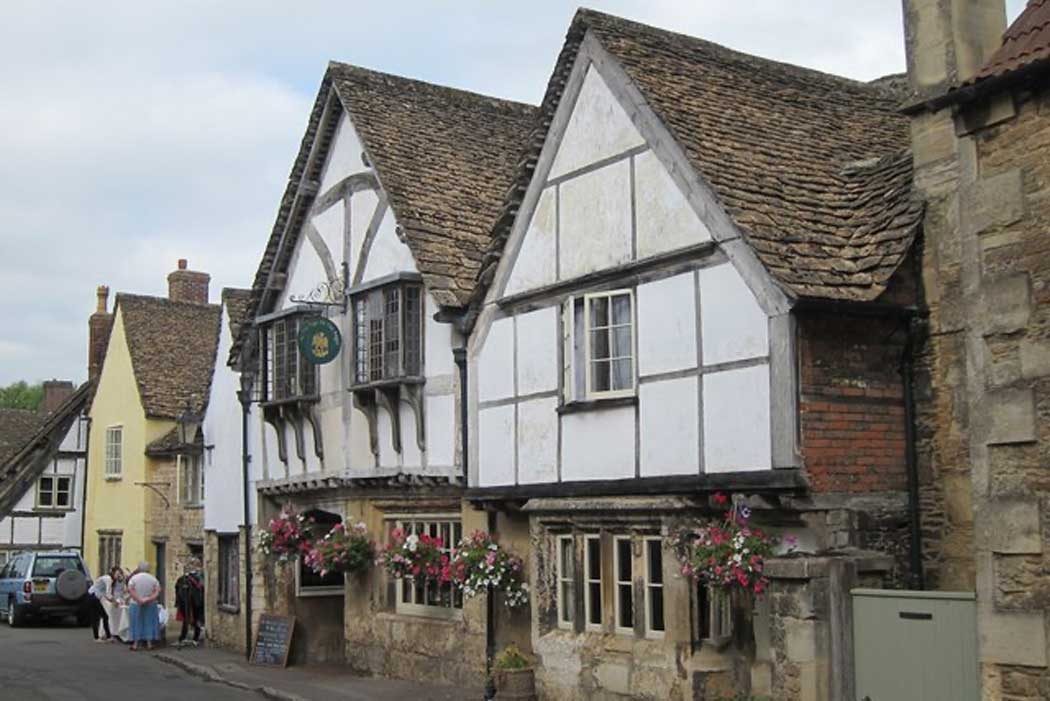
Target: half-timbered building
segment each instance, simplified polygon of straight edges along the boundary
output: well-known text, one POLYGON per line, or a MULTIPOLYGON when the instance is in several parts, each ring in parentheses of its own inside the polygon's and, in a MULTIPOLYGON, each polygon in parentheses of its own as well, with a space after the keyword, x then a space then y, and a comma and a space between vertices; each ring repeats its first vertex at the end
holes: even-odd
POLYGON ((500 532, 530 548, 532 643, 543 698, 664 698, 732 696, 745 690, 775 698, 836 698, 849 658, 843 592, 858 581, 900 580, 909 574, 907 373, 910 323, 916 281, 910 256, 923 208, 912 192, 908 126, 886 89, 746 55, 694 38, 581 9, 575 18, 551 78, 530 148, 482 269, 469 313, 470 495, 475 504, 500 511, 500 532), (798 554, 766 564, 773 589, 752 606, 682 578, 668 539, 678 524, 720 515, 711 497, 720 491, 752 509, 756 523, 798 540, 798 554))

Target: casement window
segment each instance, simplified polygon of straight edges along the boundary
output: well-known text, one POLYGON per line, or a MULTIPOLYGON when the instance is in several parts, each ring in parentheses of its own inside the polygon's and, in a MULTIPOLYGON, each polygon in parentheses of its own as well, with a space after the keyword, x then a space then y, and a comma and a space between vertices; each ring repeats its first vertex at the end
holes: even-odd
POLYGON ((400 281, 364 291, 352 297, 354 337, 354 358, 353 385, 359 385, 421 376, 423 371, 422 340, 422 314, 423 296, 422 285, 415 283, 400 281))
POLYGON ((222 608, 233 611, 239 610, 239 567, 240 563, 239 538, 236 534, 227 536, 219 536, 218 541, 218 605, 222 608))
POLYGON ((48 509, 67 509, 72 508, 73 475, 46 475, 39 478, 37 492, 37 507, 48 509))
POLYGON ((623 633, 632 633, 634 628, 633 561, 632 542, 630 537, 615 537, 614 542, 614 563, 615 585, 614 594, 616 615, 615 624, 617 631, 623 633))
POLYGON ((658 538, 645 538, 643 542, 645 555, 645 629, 648 637, 662 637, 665 630, 664 607, 663 561, 662 539, 658 538))
POLYGON ((601 630, 603 618, 602 573, 602 555, 601 540, 598 535, 589 535, 584 538, 585 577, 584 582, 585 627, 594 630, 601 630))
POLYGON ((555 535, 556 578, 557 624, 559 628, 581 631, 614 632, 621 635, 643 635, 650 638, 662 638, 665 632, 664 563, 663 540, 658 536, 616 534, 604 539, 596 532, 577 538, 571 535, 555 535), (576 601, 583 596, 584 621, 576 625, 574 616, 576 601), (577 580, 575 569, 578 554, 582 554, 583 576, 577 580), (606 610, 603 595, 607 591, 611 592, 613 599, 606 610), (607 558, 611 567, 603 567, 603 558, 607 558), (641 586, 634 586, 637 579, 641 586))
POLYGON ((119 479, 122 475, 123 437, 122 426, 111 426, 106 429, 105 440, 105 477, 108 479, 119 479))
MULTIPOLYGON (((462 593, 449 583, 441 584, 433 580, 421 578, 402 578, 397 580, 395 612, 443 618, 456 618, 460 616, 463 605, 462 593)), ((401 528, 406 534, 425 535, 442 539, 442 552, 451 559, 455 553, 455 547, 462 538, 462 526, 458 516, 439 517, 406 517, 392 521, 392 528, 401 528)))
POLYGON ((313 400, 317 398, 318 389, 317 378, 317 367, 299 353, 298 337, 300 325, 308 317, 300 313, 272 320, 260 328, 260 363, 264 378, 262 389, 264 395, 261 399, 265 402, 278 402, 294 400, 313 400))
POLYGON ((568 401, 580 401, 633 395, 635 391, 635 330, 634 297, 632 290, 616 290, 608 292, 592 293, 573 298, 566 302, 563 312, 564 328, 566 389, 568 401))
POLYGON ((177 459, 179 463, 179 502, 185 506, 201 506, 204 502, 204 482, 203 455, 197 454, 193 455, 179 455, 177 459))
POLYGON ((725 589, 714 588, 699 584, 696 589, 698 619, 698 631, 700 640, 720 645, 728 641, 732 635, 732 609, 730 595, 725 589))
POLYGON ((122 534, 118 532, 111 532, 101 531, 98 533, 99 571, 99 575, 109 573, 113 567, 121 565, 122 555, 122 534))
POLYGON ((564 628, 572 628, 575 617, 575 545, 573 536, 567 535, 557 537, 557 602, 558 626, 564 628))

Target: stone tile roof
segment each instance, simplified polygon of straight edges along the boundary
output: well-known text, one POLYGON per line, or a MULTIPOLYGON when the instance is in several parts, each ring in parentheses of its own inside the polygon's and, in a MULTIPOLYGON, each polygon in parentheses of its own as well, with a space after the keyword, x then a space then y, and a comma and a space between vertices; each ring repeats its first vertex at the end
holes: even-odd
POLYGON ((50 458, 59 448, 70 428, 92 399, 95 387, 94 380, 82 385, 51 413, 0 409, 0 518, 9 511, 25 491, 50 464, 50 458))
POLYGON ((1005 32, 1002 45, 968 83, 975 83, 991 78, 1007 74, 1041 61, 1050 61, 1050 0, 1029 0, 1025 8, 1005 32))
POLYGON ((334 62, 329 65, 335 88, 355 127, 429 291, 440 305, 462 306, 468 300, 495 221, 514 176, 518 158, 533 123, 535 107, 334 62))
POLYGON ((237 338, 240 332, 241 327, 247 317, 251 294, 251 290, 238 288, 223 288, 221 294, 222 303, 227 309, 228 322, 231 338, 237 338))
MULTIPOLYGON (((512 183, 525 137, 534 124, 535 107, 387 74, 331 61, 324 76, 279 207, 276 219, 253 282, 247 316, 254 317, 265 306, 266 284, 272 271, 288 264, 291 246, 281 242, 285 230, 298 233, 313 196, 304 193, 303 183, 320 179, 321 157, 307 173, 311 150, 316 142, 322 154, 331 145, 335 129, 320 129, 328 96, 333 89, 352 120, 427 285, 438 303, 455 306, 467 303, 494 223, 512 183)), ((229 362, 236 361, 245 340, 243 332, 232 345, 229 362)))
POLYGON ((36 433, 43 425, 47 418, 47 414, 36 411, 17 409, 0 409, 0 464, 4 463, 16 454, 36 433))
POLYGON ((120 309, 129 350, 143 407, 148 417, 175 419, 189 406, 193 413, 203 413, 207 400, 214 367, 220 324, 220 309, 219 305, 176 302, 163 298, 120 293, 116 296, 115 308, 120 309))
POLYGON ((656 114, 670 130, 698 174, 705 178, 772 276, 791 296, 866 301, 879 297, 910 247, 921 222, 922 202, 912 190, 909 121, 897 112, 898 98, 891 90, 737 52, 693 37, 662 30, 583 8, 576 13, 544 97, 537 129, 530 137, 530 153, 521 161, 514 200, 507 202, 481 273, 475 305, 491 280, 514 215, 529 180, 579 47, 588 30, 620 64, 656 114))

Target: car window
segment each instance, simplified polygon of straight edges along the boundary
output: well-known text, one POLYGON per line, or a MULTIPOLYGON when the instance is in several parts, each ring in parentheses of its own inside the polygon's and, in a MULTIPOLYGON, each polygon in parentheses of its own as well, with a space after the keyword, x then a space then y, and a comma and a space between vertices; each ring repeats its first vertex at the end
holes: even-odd
POLYGON ((70 570, 81 570, 79 558, 74 556, 60 556, 38 555, 35 560, 32 573, 34 577, 58 577, 63 571, 70 570))
POLYGON ((9 577, 14 578, 20 578, 24 577, 27 557, 23 555, 20 555, 12 562, 9 573, 9 577))

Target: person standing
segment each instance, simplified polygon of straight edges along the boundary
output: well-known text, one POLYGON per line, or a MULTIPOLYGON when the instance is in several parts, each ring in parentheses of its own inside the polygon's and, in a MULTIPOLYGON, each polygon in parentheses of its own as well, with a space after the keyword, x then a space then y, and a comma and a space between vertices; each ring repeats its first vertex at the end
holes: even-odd
POLYGON ((120 642, 124 642, 123 631, 127 628, 126 603, 127 592, 124 571, 118 566, 114 566, 108 575, 111 580, 108 595, 101 599, 102 606, 108 616, 111 630, 115 639, 120 642))
POLYGON ((130 622, 131 650, 136 651, 142 642, 146 643, 147 649, 152 650, 154 643, 159 637, 159 613, 157 601, 161 592, 161 584, 149 571, 148 563, 140 562, 136 572, 128 582, 128 591, 133 603, 129 607, 130 622))
POLYGON ((102 602, 110 597, 112 586, 112 577, 108 575, 102 575, 95 580, 88 591, 86 606, 95 642, 108 642, 112 639, 109 623, 109 617, 102 602), (101 621, 105 634, 104 638, 99 638, 99 625, 101 621))
POLYGON ((193 646, 199 643, 204 610, 204 586, 199 563, 195 558, 187 563, 184 574, 175 582, 175 601, 177 613, 177 618, 182 624, 179 639, 179 645, 184 645, 188 632, 188 628, 192 625, 194 633, 193 646))

